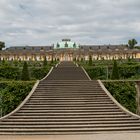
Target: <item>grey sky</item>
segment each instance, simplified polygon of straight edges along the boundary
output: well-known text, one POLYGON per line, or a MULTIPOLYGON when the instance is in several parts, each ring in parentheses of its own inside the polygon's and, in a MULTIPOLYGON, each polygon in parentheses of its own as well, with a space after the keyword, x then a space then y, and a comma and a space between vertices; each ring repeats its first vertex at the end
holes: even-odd
POLYGON ((64 38, 70 38, 75 41, 81 44, 118 44, 127 43, 128 39, 135 38, 140 42, 140 0, 0 0, 0 40, 5 41, 8 46, 19 45, 50 45, 64 38))

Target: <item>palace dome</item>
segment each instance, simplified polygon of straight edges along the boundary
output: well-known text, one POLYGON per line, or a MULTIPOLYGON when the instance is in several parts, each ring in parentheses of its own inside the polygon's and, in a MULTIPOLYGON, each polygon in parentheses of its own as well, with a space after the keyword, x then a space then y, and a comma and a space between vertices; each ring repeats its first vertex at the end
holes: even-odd
POLYGON ((56 44, 55 43, 54 49, 64 49, 68 48, 73 49, 79 48, 79 46, 74 42, 73 42, 69 39, 63 39, 62 41, 56 44))

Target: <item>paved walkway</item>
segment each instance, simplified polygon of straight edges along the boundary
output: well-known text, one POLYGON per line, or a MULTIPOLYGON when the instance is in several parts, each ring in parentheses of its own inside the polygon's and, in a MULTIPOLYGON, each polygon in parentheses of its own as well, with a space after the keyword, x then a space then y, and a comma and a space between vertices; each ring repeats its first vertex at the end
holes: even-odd
POLYGON ((109 133, 107 134, 100 134, 84 135, 60 135, 62 136, 54 135, 55 136, 50 135, 46 136, 48 135, 44 136, 45 135, 41 136, 43 135, 26 136, 28 135, 24 136, 0 136, 0 140, 140 140, 140 133, 117 133, 115 134, 109 133))

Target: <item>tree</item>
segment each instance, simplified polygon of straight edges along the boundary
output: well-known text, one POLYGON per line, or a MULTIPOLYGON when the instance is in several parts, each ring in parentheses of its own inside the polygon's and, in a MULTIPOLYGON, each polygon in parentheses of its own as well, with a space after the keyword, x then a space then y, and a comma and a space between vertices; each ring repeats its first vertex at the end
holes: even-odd
POLYGON ((22 71, 21 80, 26 81, 30 80, 28 68, 28 65, 26 61, 25 60, 22 71))
POLYGON ((120 79, 119 78, 119 71, 118 67, 117 62, 115 59, 114 61, 112 73, 111 79, 114 80, 120 79))
POLYGON ((2 50, 2 48, 5 48, 5 42, 0 41, 0 50, 2 50))
POLYGON ((47 62, 46 56, 45 55, 43 63, 43 67, 46 67, 48 63, 47 62))
POLYGON ((93 62, 92 60, 92 56, 90 54, 89 59, 89 66, 92 66, 93 62))
POLYGON ((128 46, 131 50, 132 49, 134 48, 136 44, 137 44, 139 43, 135 40, 137 39, 132 39, 128 41, 128 46))

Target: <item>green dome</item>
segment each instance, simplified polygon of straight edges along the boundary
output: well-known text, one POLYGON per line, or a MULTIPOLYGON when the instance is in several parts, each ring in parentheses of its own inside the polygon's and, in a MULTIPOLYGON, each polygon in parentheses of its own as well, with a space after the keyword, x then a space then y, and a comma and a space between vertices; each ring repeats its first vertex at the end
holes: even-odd
POLYGON ((69 40, 62 40, 62 41, 56 44, 55 44, 54 48, 57 49, 70 48, 75 49, 80 47, 76 44, 76 43, 69 40))

